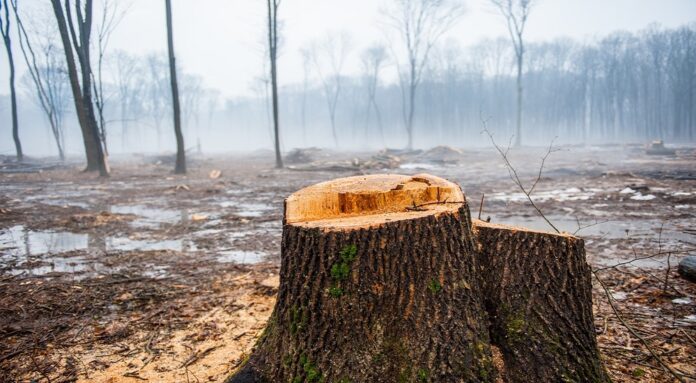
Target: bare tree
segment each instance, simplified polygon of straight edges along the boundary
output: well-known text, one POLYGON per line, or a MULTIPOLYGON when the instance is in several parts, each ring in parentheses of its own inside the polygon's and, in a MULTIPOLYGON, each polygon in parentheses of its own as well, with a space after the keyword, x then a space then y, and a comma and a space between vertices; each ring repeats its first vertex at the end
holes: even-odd
POLYGON ((72 12, 73 12, 70 0, 65 0, 65 9, 63 10, 60 0, 51 0, 66 58, 67 68, 76 109, 82 132, 87 160, 87 171, 99 170, 101 176, 105 177, 109 175, 108 163, 102 147, 92 101, 90 46, 93 8, 93 0, 76 0, 74 8, 75 20, 73 20, 72 12), (80 68, 80 76, 78 77, 77 67, 75 63, 75 55, 77 57, 80 68))
MULTIPOLYGON (((12 4, 17 25, 20 47, 30 76, 27 85, 35 95, 39 105, 46 116, 56 143, 60 160, 65 160, 65 145, 63 127, 63 117, 68 102, 66 70, 63 61, 58 58, 59 52, 53 40, 56 31, 53 26, 33 33, 39 40, 38 44, 30 39, 17 6, 17 1, 13 0, 12 4), (38 55, 35 51, 34 46, 38 46, 38 55)), ((42 25, 51 25, 43 21, 42 25)))
POLYGON ((94 95, 94 101, 97 113, 100 138, 106 155, 108 155, 108 150, 106 136, 106 125, 105 110, 106 100, 104 90, 103 70, 105 53, 112 34, 115 29, 124 16, 125 11, 120 8, 118 4, 125 4, 109 0, 103 0, 100 17, 98 21, 97 36, 96 44, 97 48, 97 67, 96 73, 91 72, 94 95))
POLYGON ((267 0, 268 16, 268 50, 270 62, 270 69, 272 93, 273 120, 274 132, 274 145, 276 161, 276 168, 283 168, 282 157, 280 151, 279 123, 278 108, 277 63, 278 41, 278 10, 281 0, 267 0))
POLYGON ((161 146, 162 128, 162 123, 172 106, 171 98, 169 95, 171 91, 168 77, 166 74, 168 67, 168 63, 157 55, 151 54, 146 57, 148 75, 146 79, 146 88, 145 108, 156 130, 158 150, 161 146))
MULTIPOLYGON (((402 104, 404 124, 408 135, 408 148, 413 149, 413 131, 417 89, 422 80, 422 75, 432 49, 441 36, 449 30, 460 17, 464 10, 461 3, 448 0, 394 0, 394 8, 382 10, 392 29, 396 32, 401 43, 401 47, 406 57, 400 61, 400 55, 395 53, 402 94, 402 104)), ((392 43, 392 49, 396 48, 392 43)))
POLYGON ((302 135, 302 139, 303 145, 306 145, 306 132, 307 128, 306 124, 307 102, 307 96, 309 85, 312 56, 310 49, 303 48, 299 51, 302 57, 303 69, 303 76, 301 106, 301 117, 302 135))
POLYGON ((177 149, 175 171, 176 174, 186 174, 186 164, 184 140, 181 127, 181 120, 176 68, 173 39, 172 13, 171 8, 171 0, 165 0, 166 12, 167 35, 168 49, 169 64, 172 99, 173 119, 177 145, 177 149))
POLYGON ((345 61, 350 48, 350 41, 348 37, 344 32, 338 35, 330 34, 318 45, 314 44, 312 48, 312 55, 315 66, 323 86, 323 91, 327 104, 335 147, 339 147, 338 137, 336 129, 336 115, 337 107, 342 85, 342 73, 345 61), (325 72, 324 64, 328 66, 328 73, 325 72))
POLYGON ((374 108, 378 127, 380 134, 382 145, 385 145, 385 138, 382 124, 382 120, 380 110, 376 100, 376 92, 379 87, 379 80, 382 69, 386 59, 386 50, 384 46, 380 44, 374 44, 363 52, 361 59, 363 67, 363 75, 368 96, 366 104, 365 123, 365 138, 368 139, 368 134, 371 112, 374 108))
POLYGON ((128 136, 131 122, 141 115, 145 110, 145 104, 147 93, 145 92, 149 83, 145 81, 144 68, 139 62, 139 58, 129 55, 122 51, 120 51, 115 54, 113 62, 115 75, 116 95, 119 103, 121 134, 121 143, 123 148, 128 147, 128 136))
POLYGON ((520 146, 522 142, 522 114, 523 88, 522 79, 525 49, 523 36, 528 18, 533 4, 533 0, 490 0, 505 19, 508 31, 514 48, 516 61, 517 85, 517 115, 515 139, 515 146, 520 146))
POLYGON ((181 92, 181 106, 182 128, 184 132, 191 132, 192 125, 195 131, 197 145, 199 152, 201 152, 200 143, 199 126, 200 108, 201 100, 204 95, 204 90, 202 86, 202 79, 198 76, 191 75, 184 73, 181 76, 180 86, 181 92))
POLYGON ((0 33, 3 39, 7 54, 10 72, 9 78, 12 121, 12 131, 16 152, 16 157, 18 161, 23 161, 23 154, 18 132, 18 122, 17 103, 15 81, 15 70, 14 61, 11 44, 9 9, 7 0, 3 0, 0 3, 0 33))

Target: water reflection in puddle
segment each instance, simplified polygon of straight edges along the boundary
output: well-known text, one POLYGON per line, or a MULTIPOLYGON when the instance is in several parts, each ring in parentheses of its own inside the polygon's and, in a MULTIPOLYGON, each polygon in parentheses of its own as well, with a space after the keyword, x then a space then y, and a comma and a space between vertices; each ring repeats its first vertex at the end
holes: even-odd
POLYGON ((422 163, 404 163, 399 166, 400 169, 411 170, 415 169, 419 169, 430 170, 436 168, 436 166, 432 164, 422 163))
MULTIPOLYGON (((547 214, 546 217, 560 230, 586 238, 619 239, 625 239, 629 238, 657 240, 661 226, 662 228, 661 239, 666 243, 672 241, 678 243, 691 243, 694 239, 681 226, 681 220, 675 220, 663 225, 663 221, 637 220, 598 220, 594 221, 580 220, 580 230, 578 220, 573 216, 558 214, 547 214)), ((493 216, 492 222, 515 226, 523 227, 538 231, 553 232, 553 230, 541 217, 535 216, 526 217, 522 216, 493 216)))
POLYGON ((267 254, 262 252, 256 251, 228 250, 219 252, 216 258, 218 262, 225 263, 253 264, 261 262, 267 257, 267 254))
POLYGON ((1 257, 10 256, 35 256, 45 254, 57 254, 80 250, 92 249, 104 251, 129 251, 168 250, 185 252, 198 250, 192 241, 186 239, 164 240, 140 240, 123 237, 110 236, 104 237, 86 234, 79 234, 67 232, 39 231, 33 231, 18 225, 0 233, 0 253, 1 257))
POLYGON ((4 254, 9 251, 26 255, 38 255, 48 253, 59 253, 77 250, 87 249, 89 244, 89 239, 87 234, 78 234, 66 232, 34 231, 26 230, 22 225, 18 225, 0 233, 0 250, 4 254))
POLYGON ((258 203, 246 203, 241 206, 243 209, 236 214, 242 217, 260 217, 270 212, 274 208, 266 204, 258 203))
POLYGON ((175 223, 184 220, 189 216, 186 212, 164 209, 150 207, 142 205, 115 205, 110 208, 111 213, 118 214, 123 214, 134 215, 138 217, 132 222, 132 226, 137 227, 146 227, 153 228, 165 223, 175 223))
POLYGON ((235 213, 236 215, 241 217, 250 218, 261 217, 267 214, 275 208, 268 204, 263 203, 247 202, 241 203, 233 201, 222 201, 217 204, 223 208, 233 208, 238 209, 235 213))

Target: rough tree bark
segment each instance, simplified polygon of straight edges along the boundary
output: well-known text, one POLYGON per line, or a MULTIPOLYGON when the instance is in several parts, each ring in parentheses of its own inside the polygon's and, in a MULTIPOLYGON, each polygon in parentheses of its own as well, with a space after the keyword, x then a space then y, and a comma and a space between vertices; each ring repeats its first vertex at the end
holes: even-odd
POLYGON ((171 5, 171 0, 165 0, 166 12, 167 35, 171 90, 172 96, 172 103, 174 127, 177 145, 175 172, 177 174, 186 174, 186 165, 184 139, 181 127, 180 105, 176 69, 173 40, 173 31, 171 5))
POLYGON ((314 185, 294 193, 286 200, 281 255, 280 286, 276 305, 265 330, 245 364, 228 379, 227 383, 272 382, 450 382, 537 381, 608 382, 598 356, 592 320, 589 268, 585 262, 582 241, 571 236, 546 234, 479 223, 474 229, 464 195, 456 184, 430 175, 375 175, 343 178, 314 185), (492 345, 500 347, 505 364, 493 363, 492 345))
POLYGON ((11 36, 9 10, 7 0, 3 0, 0 4, 0 11, 4 11, 4 16, 0 14, 0 33, 2 36, 8 59, 9 69, 9 79, 11 106, 12 124, 12 134, 15 146, 17 161, 23 161, 23 152, 18 131, 18 120, 17 103, 15 81, 15 70, 13 54, 11 44, 11 36))
POLYGON ((89 53, 92 17, 92 0, 86 0, 83 13, 81 0, 75 3, 76 21, 73 20, 70 1, 65 0, 65 13, 59 0, 51 0, 66 58, 69 78, 78 120, 81 128, 87 163, 87 171, 99 171, 101 176, 105 177, 109 175, 109 166, 102 148, 92 102, 91 87, 91 66, 89 53), (75 55, 78 59, 82 80, 82 86, 78 75, 78 69, 75 63, 75 55))
POLYGON ((243 368, 228 382, 338 382, 487 381, 493 374, 483 302, 477 293, 480 289, 469 212, 460 190, 456 185, 435 177, 413 177, 389 175, 342 179, 301 190, 287 200, 282 246, 281 284, 277 303, 268 325, 253 354, 243 368), (435 203, 405 210, 413 204, 435 203), (317 209, 329 205, 332 209, 317 209))
POLYGON ((278 89, 277 85, 278 81, 277 76, 277 56, 278 42, 277 17, 280 0, 267 0, 268 14, 268 29, 269 51, 269 56, 271 68, 272 101, 274 132, 274 144, 276 164, 276 168, 283 168, 283 164, 280 146, 279 125, 278 89))
POLYGON ((501 373, 506 382, 609 382, 608 377, 600 361, 595 335, 592 311, 591 272, 585 259, 584 240, 570 235, 539 232, 475 220, 473 225, 478 247, 479 262, 483 271, 485 303, 489 314, 491 342, 500 348, 505 362, 505 369, 501 373))

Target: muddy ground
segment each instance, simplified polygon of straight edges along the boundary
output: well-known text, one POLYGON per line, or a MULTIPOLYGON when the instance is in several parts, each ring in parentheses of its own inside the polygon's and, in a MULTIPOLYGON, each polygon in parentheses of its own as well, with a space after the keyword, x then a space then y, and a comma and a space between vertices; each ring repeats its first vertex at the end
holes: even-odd
MULTIPOLYGON (((0 162, 0 381, 169 382, 220 382, 243 361, 272 311, 277 288, 283 198, 302 187, 331 178, 375 172, 431 173, 460 183, 469 200, 473 217, 478 216, 481 197, 485 195, 481 218, 551 231, 511 180, 500 156, 490 149, 451 151, 441 149, 429 152, 355 153, 312 152, 296 158, 292 169, 274 170, 271 153, 259 152, 246 155, 191 156, 188 176, 172 175, 169 157, 132 156, 112 159, 113 174, 107 181, 81 171, 79 162, 61 165, 40 159, 29 165, 0 162)), ((660 360, 684 381, 696 381, 696 285, 678 277, 676 265, 682 257, 696 251, 696 149, 682 147, 675 156, 648 156, 638 146, 608 146, 604 147, 565 147, 551 154, 532 196, 549 220, 560 229, 585 237, 589 262, 608 289, 619 316, 612 309, 602 286, 595 280, 594 299, 596 329, 603 358, 615 382, 675 382, 660 360)), ((510 159, 528 188, 536 179, 545 148, 526 148, 512 151, 510 159)))

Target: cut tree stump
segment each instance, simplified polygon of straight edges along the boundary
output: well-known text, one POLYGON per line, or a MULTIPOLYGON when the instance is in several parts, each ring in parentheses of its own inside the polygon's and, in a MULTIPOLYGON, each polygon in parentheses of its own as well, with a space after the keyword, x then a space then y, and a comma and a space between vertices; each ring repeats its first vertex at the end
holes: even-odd
POLYGON ((596 340, 592 310, 591 272, 586 260, 583 240, 567 234, 553 234, 475 220, 473 226, 478 248, 479 263, 482 268, 485 303, 489 314, 491 342, 500 348, 506 365, 501 373, 505 382, 605 382, 609 380, 600 361, 596 340))
POLYGON ((607 381, 598 356, 592 322, 590 282, 581 241, 569 236, 553 236, 516 229, 530 237, 507 236, 491 225, 478 224, 474 231, 466 199, 457 184, 426 174, 413 176, 378 175, 343 178, 313 185, 286 198, 281 253, 280 285, 276 305, 267 325, 247 361, 227 381, 231 383, 269 382, 494 382, 502 377, 511 381, 607 381), (505 368, 494 367, 492 345, 501 347, 505 368), (522 269, 536 264, 550 269, 522 269), (526 257, 541 257, 538 263, 526 257), (519 363, 537 363, 528 367, 519 363), (519 287, 522 295, 512 291, 519 287))

